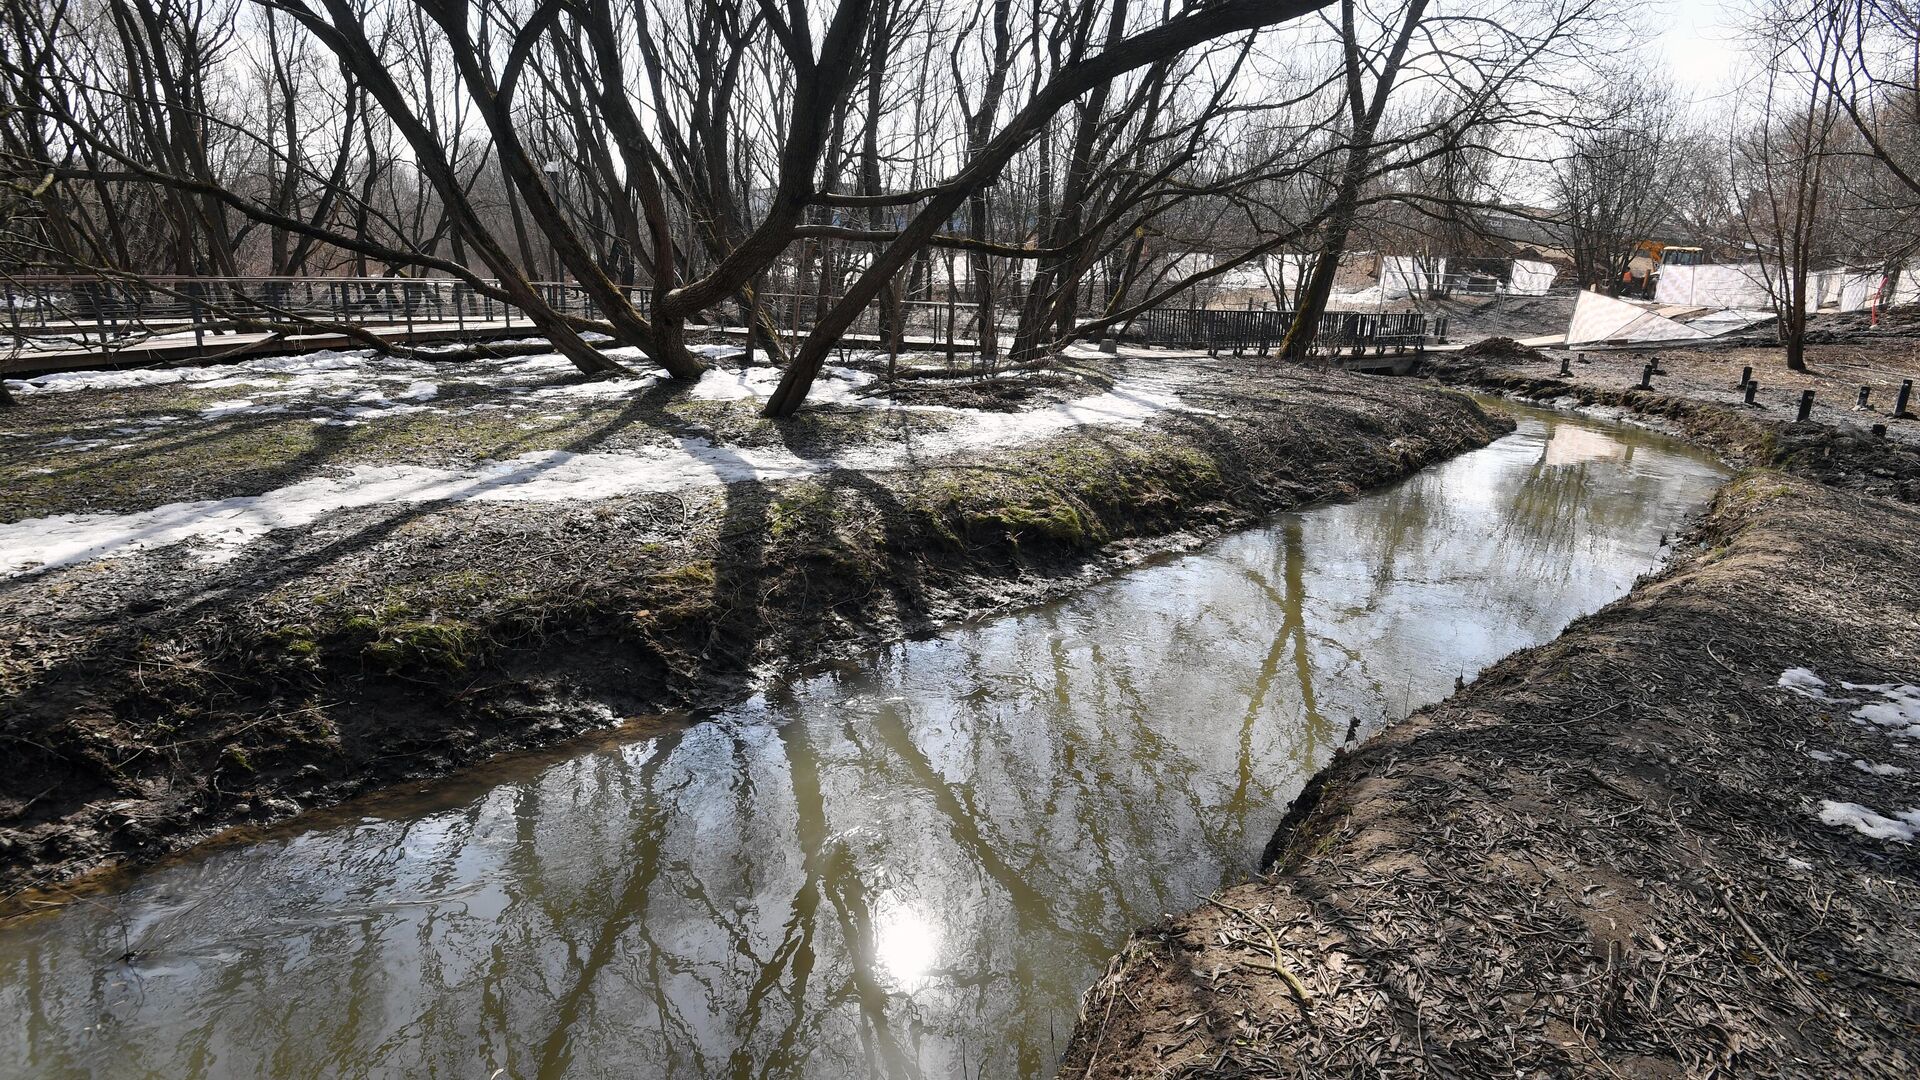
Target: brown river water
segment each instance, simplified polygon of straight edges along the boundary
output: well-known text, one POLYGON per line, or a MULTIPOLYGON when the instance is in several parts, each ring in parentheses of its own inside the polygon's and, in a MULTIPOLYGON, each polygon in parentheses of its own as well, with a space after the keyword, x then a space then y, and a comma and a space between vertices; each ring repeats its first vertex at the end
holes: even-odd
POLYGON ((494 763, 415 795, 375 798, 160 865, 53 912, 0 926, 0 1077, 1000 1077, 1050 1074, 1087 988, 1131 930, 1249 876, 1290 799, 1354 729, 1363 737, 1626 592, 1726 475, 1709 457, 1645 430, 1526 410, 1516 433, 1371 496, 1283 515, 1193 553, 1152 563, 1055 603, 890 647, 852 665, 792 681, 686 728, 494 763))

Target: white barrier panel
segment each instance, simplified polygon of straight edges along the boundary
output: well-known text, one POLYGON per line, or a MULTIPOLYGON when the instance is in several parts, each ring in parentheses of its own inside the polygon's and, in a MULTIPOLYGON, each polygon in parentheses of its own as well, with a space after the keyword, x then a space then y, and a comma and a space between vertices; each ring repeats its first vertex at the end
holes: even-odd
POLYGON ((1384 256, 1380 261, 1379 286, 1385 299, 1399 299, 1417 295, 1425 296, 1436 282, 1445 280, 1447 258, 1432 259, 1414 256, 1384 256))
MULTIPOLYGON (((1759 263, 1662 267, 1655 299, 1662 304, 1729 309, 1765 309, 1774 306, 1764 270, 1759 263)), ((1920 261, 1903 268, 1892 295, 1880 298, 1885 276, 1879 269, 1839 268, 1812 272, 1808 285, 1809 310, 1836 309, 1844 312, 1868 309, 1878 300, 1884 304, 1920 302, 1920 261)))
POLYGON ((1531 260, 1515 259, 1512 264, 1508 292, 1513 295, 1536 296, 1546 295, 1559 273, 1551 264, 1531 260))
POLYGON ((1772 299, 1759 263, 1747 264, 1676 266, 1663 266, 1660 271, 1655 300, 1660 303, 1693 307, 1753 309, 1772 307, 1772 299))
POLYGON ((1704 331, 1676 321, 1638 304, 1589 291, 1579 293, 1569 327, 1565 346, 1572 348, 1609 342, 1645 343, 1703 339, 1711 336, 1704 331))
POLYGON ((1249 290, 1266 290, 1277 287, 1285 296, 1292 296, 1298 291, 1305 276, 1308 256, 1298 253, 1282 253, 1269 255, 1244 263, 1224 273, 1213 282, 1224 289, 1249 290))

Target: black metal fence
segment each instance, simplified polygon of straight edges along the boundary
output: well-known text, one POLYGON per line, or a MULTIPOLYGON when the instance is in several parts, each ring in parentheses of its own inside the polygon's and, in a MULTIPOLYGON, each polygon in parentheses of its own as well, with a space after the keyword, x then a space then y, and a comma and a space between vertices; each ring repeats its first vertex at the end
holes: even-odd
MULTIPOLYGON (((1143 344, 1242 353, 1253 350, 1263 354, 1282 343, 1293 317, 1291 311, 1184 308, 1162 308, 1137 315, 1124 336, 1143 344)), ((1422 313, 1329 312, 1321 315, 1315 340, 1315 351, 1417 351, 1432 341, 1445 342, 1446 318, 1430 318, 1422 313)))
MULTIPOLYGON (((525 315, 464 282, 447 279, 368 278, 162 278, 122 281, 81 278, 12 278, 0 284, 6 331, 19 342, 57 348, 76 342, 108 348, 136 337, 191 332, 196 336, 263 328, 301 329, 319 323, 410 329, 425 323, 462 328, 468 323, 525 325, 525 315)), ((573 284, 536 283, 534 287, 554 309, 591 318, 595 307, 583 289, 573 284)))
MULTIPOLYGON (((531 325, 522 312, 461 280, 406 278, 161 278, 119 281, 84 278, 16 278, 0 280, 0 315, 17 348, 30 352, 81 348, 111 350, 160 336, 191 337, 201 347, 225 334, 260 330, 311 331, 318 325, 352 325, 387 331, 494 329, 531 325)), ((1185 308, 1154 309, 1136 316, 1121 336, 1148 345, 1264 354, 1281 343, 1293 316, 1288 310, 1185 308)), ((901 302, 891 309, 869 304, 846 331, 846 339, 884 345, 898 332, 911 348, 973 349, 985 329, 1004 348, 1012 331, 1000 318, 983 328, 978 303, 949 297, 901 302)), ((1314 348, 1320 352, 1407 352, 1446 338, 1446 320, 1417 313, 1332 312, 1322 316, 1314 348)), ((762 292, 760 315, 787 333, 801 335, 840 297, 762 292)), ((600 318, 599 306, 579 284, 540 282, 532 286, 553 310, 590 319, 600 318)), ((730 298, 693 321, 721 327, 743 327, 749 314, 730 298)), ((627 288, 628 301, 644 316, 651 309, 649 288, 627 288)))
MULTIPOLYGON (((305 278, 229 278, 163 277, 122 281, 69 277, 15 278, 0 281, 0 330, 26 351, 59 351, 75 347, 113 349, 162 335, 190 335, 202 345, 224 333, 270 330, 309 331, 323 325, 350 325, 388 332, 531 326, 524 313, 465 282, 448 279, 313 277, 305 278)), ((904 301, 887 311, 878 303, 867 305, 846 333, 884 343, 897 332, 924 345, 971 348, 980 331, 978 304, 951 296, 945 299, 904 301)), ((762 293, 761 314, 785 331, 803 335, 838 296, 762 293)), ((535 282, 531 285, 549 307, 564 314, 591 319, 602 317, 597 302, 576 283, 535 282)), ((749 314, 731 298, 696 317, 693 322, 724 327, 744 326, 749 314)), ((643 316, 651 312, 651 289, 632 286, 624 290, 630 304, 643 316)))

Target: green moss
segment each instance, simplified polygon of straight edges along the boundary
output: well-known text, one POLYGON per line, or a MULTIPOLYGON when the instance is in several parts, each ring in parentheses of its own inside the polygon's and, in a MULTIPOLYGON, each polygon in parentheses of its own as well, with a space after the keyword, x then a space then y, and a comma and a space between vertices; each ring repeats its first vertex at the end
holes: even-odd
POLYGON ((831 492, 824 484, 804 483, 768 502, 766 517, 769 540, 778 542, 798 536, 821 536, 834 531, 835 506, 831 492))
POLYGON ((263 643, 287 656, 302 658, 316 656, 319 651, 318 633, 312 625, 304 622, 294 622, 273 627, 263 635, 263 643))
POLYGON ((247 752, 241 747, 237 745, 229 745, 223 750, 220 761, 223 767, 237 771, 251 773, 256 770, 247 752))
POLYGON ((450 671, 464 670, 479 654, 482 637, 475 626, 456 620, 427 620, 398 623, 384 627, 378 637, 363 648, 362 655, 369 665, 390 672, 397 672, 418 666, 450 671))
POLYGON ((697 560, 672 567, 653 575, 650 580, 656 588, 671 590, 711 589, 717 581, 716 565, 710 560, 697 560))
POLYGON ((1000 542, 1019 544, 1043 543, 1076 548, 1094 547, 1112 538, 1155 526, 1160 518, 1220 493, 1223 485, 1219 464, 1202 450, 1175 438, 1145 432, 1109 438, 1094 446, 1080 440, 1046 444, 1014 454, 1003 466, 947 470, 920 490, 914 502, 931 537, 950 546, 1000 542))
POLYGON ((1063 499, 1042 497, 1025 504, 999 506, 983 510, 963 511, 962 517, 968 536, 1004 537, 1015 543, 1036 537, 1075 547, 1090 547, 1104 537, 1104 531, 1077 508, 1063 499))

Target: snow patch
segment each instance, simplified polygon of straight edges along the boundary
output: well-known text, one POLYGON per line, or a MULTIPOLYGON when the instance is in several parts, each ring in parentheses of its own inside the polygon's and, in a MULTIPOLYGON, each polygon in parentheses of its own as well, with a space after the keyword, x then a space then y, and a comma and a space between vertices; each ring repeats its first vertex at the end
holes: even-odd
MULTIPOLYGON (((948 430, 806 459, 787 451, 733 448, 689 436, 675 445, 609 453, 534 453, 452 469, 406 466, 363 466, 250 496, 170 504, 138 513, 61 515, 0 525, 0 578, 192 540, 217 562, 272 529, 305 526, 328 512, 388 502, 473 501, 560 502, 739 482, 778 480, 841 468, 884 470, 962 451, 1030 443, 1081 426, 1135 426, 1161 412, 1189 408, 1166 386, 1148 379, 1127 380, 1104 392, 1011 414, 935 405, 902 405, 860 393, 878 378, 857 368, 824 367, 808 396, 808 402, 947 414, 963 419, 948 430)), ((630 398, 666 377, 647 369, 641 378, 540 384, 576 369, 559 354, 466 362, 455 368, 352 351, 326 351, 213 366, 59 373, 20 383, 22 393, 53 393, 171 384, 250 388, 246 395, 218 400, 199 409, 198 420, 300 410, 311 423, 349 428, 375 419, 421 412, 521 410, 585 400, 630 398), (441 381, 484 385, 509 399, 446 405, 441 381)), ((778 384, 782 371, 763 365, 748 368, 713 368, 687 392, 696 399, 731 401, 767 398, 778 384)), ((143 434, 197 417, 175 413, 136 421, 115 435, 143 434)), ((106 444, 67 437, 47 445, 85 451, 106 444)), ((695 347, 704 357, 717 358, 742 351, 726 344, 695 347)), ((542 410, 532 419, 558 423, 569 417, 542 410)))
POLYGON ((230 399, 213 402, 201 410, 199 414, 203 419, 219 419, 235 415, 284 413, 289 407, 285 404, 261 406, 251 399, 230 399))
POLYGON ((690 438, 680 446, 632 453, 576 454, 563 451, 535 452, 458 471, 412 466, 361 466, 339 477, 315 478, 258 495, 170 504, 139 513, 63 515, 0 525, 0 574, 10 576, 192 540, 205 544, 207 561, 226 562, 248 542, 275 529, 308 525, 331 511, 379 504, 441 501, 546 502, 582 500, 751 479, 780 479, 826 468, 787 453, 728 449, 690 438))
MULTIPOLYGON (((770 398, 783 376, 783 369, 757 365, 749 368, 709 368, 688 392, 694 399, 719 401, 762 400, 770 398)), ((892 403, 860 395, 860 390, 875 380, 875 375, 844 367, 824 367, 816 377, 807 395, 808 404, 821 403, 889 408, 892 403)))
POLYGON ((1827 693, 1827 682, 1809 669, 1802 667, 1796 667, 1785 670, 1780 676, 1776 685, 1791 692, 1813 700, 1830 700, 1827 693))
POLYGON ((1920 738, 1920 687, 1908 684, 1858 684, 1842 683, 1847 689, 1877 694, 1882 700, 1863 704, 1849 715, 1857 722, 1878 725, 1894 735, 1910 738, 1920 738))
POLYGON ((1798 695, 1824 703, 1859 705, 1848 715, 1855 723, 1877 725, 1892 735, 1909 738, 1920 738, 1920 686, 1902 683, 1865 684, 1841 681, 1839 687, 1855 694, 1877 695, 1881 700, 1864 702, 1862 697, 1837 697, 1828 693, 1829 684, 1809 669, 1797 667, 1783 671, 1776 685, 1798 695))
POLYGON ((1850 827, 1869 838, 1911 843, 1920 824, 1920 808, 1896 812, 1896 817, 1887 817, 1857 803, 1823 799, 1817 816, 1825 824, 1836 827, 1850 827))
POLYGON ((651 387, 661 380, 662 376, 647 376, 637 379, 624 378, 595 380, 541 387, 532 391, 532 396, 540 398, 582 400, 606 400, 630 398, 651 387))

